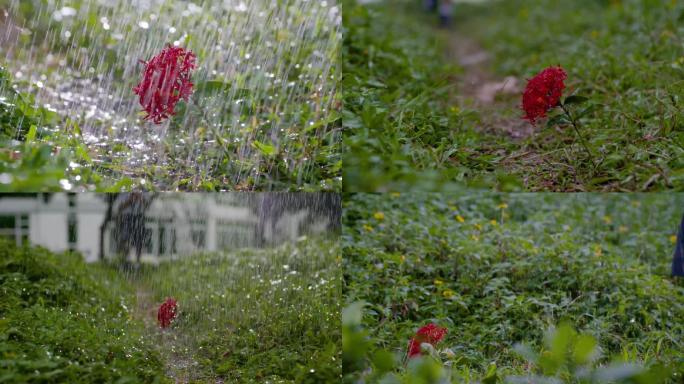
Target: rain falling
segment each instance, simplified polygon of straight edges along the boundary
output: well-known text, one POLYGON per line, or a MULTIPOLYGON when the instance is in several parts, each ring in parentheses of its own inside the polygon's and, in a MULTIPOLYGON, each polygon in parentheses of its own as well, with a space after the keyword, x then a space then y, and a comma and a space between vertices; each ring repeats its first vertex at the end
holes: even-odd
POLYGON ((340 190, 341 184, 340 136, 337 85, 340 78, 341 10, 336 1, 286 0, 161 1, 157 0, 6 0, 0 3, 0 117, 9 160, 0 169, 0 185, 8 189, 30 189, 33 185, 70 191, 151 189, 156 190, 340 190), (196 68, 191 72, 192 91, 188 99, 179 101, 168 118, 158 123, 145 119, 144 108, 133 90, 140 81, 147 62, 167 47, 183 48, 196 55, 196 68))
POLYGON ((257 382, 278 383, 301 382, 317 383, 338 380, 341 374, 339 311, 341 288, 339 245, 341 206, 339 195, 327 193, 227 193, 219 194, 139 193, 109 194, 26 194, 0 195, 0 285, 4 296, 2 330, 9 337, 0 343, 8 358, 3 370, 7 377, 50 382, 110 382, 127 379, 131 382, 257 382))

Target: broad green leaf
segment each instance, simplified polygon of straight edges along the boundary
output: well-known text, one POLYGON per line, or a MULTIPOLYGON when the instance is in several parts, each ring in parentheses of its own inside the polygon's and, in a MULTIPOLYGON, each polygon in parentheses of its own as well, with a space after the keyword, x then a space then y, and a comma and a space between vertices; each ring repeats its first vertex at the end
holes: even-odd
POLYGON ((272 156, 276 153, 276 149, 273 145, 262 143, 256 140, 253 142, 253 146, 257 149, 263 154, 267 156, 272 156))
POLYGON ((564 100, 564 104, 567 105, 576 104, 580 104, 585 102, 589 99, 588 98, 583 96, 577 95, 572 95, 568 97, 564 100))
POLYGON ((37 126, 32 124, 30 127, 28 132, 26 136, 26 144, 31 143, 35 141, 37 130, 37 126))

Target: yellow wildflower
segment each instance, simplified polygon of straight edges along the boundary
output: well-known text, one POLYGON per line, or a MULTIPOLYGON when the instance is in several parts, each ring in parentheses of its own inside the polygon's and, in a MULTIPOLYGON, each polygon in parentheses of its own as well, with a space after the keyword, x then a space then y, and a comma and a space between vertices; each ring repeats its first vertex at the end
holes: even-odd
POLYGON ((492 226, 496 226, 498 225, 498 221, 493 219, 490 222, 490 223, 492 226))
POLYGON ((464 223, 465 221, 465 220, 461 215, 457 215, 456 218, 457 221, 461 223, 464 223))
POLYGON ((473 234, 472 236, 471 234, 471 239, 474 241, 479 241, 479 236, 477 236, 473 234))
POLYGON ((482 229, 482 225, 478 223, 475 223, 474 226, 478 231, 481 231, 482 229))
POLYGON ((601 246, 597 244, 597 245, 594 246, 594 254, 597 258, 598 257, 602 256, 602 250, 601 246))
POLYGON ((401 194, 398 192, 392 192, 391 191, 390 196, 396 198, 400 196, 401 194))
POLYGON ((383 212, 376 212, 373 216, 375 219, 380 221, 384 220, 385 217, 383 212))
POLYGON ((502 203, 497 206, 498 209, 506 209, 508 208, 508 204, 506 203, 502 203))
POLYGON ((677 236, 675 235, 671 235, 669 238, 670 242, 674 244, 677 242, 677 236))
POLYGON ((455 292, 453 290, 447 289, 443 291, 442 294, 447 299, 452 297, 455 296, 455 292))
POLYGON ((367 224, 364 224, 363 226, 364 230, 366 230, 368 232, 372 232, 374 230, 373 227, 367 224))
POLYGON ((440 279, 436 279, 433 281, 434 285, 439 286, 443 285, 443 281, 440 280, 440 279))

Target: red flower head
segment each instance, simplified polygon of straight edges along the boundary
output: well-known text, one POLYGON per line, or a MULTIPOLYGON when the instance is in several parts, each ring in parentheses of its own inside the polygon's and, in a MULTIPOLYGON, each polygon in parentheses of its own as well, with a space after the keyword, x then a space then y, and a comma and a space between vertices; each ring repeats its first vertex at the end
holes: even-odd
POLYGON ((559 66, 557 67, 548 67, 528 81, 528 83, 523 94, 522 107, 525 113, 524 119, 529 120, 531 124, 534 124, 536 119, 542 118, 546 116, 547 111, 559 104, 562 92, 565 87, 564 81, 567 77, 566 72, 559 66))
POLYGON ((410 358, 421 355, 421 343, 428 343, 434 346, 441 341, 444 336, 449 331, 445 328, 440 327, 431 322, 429 324, 419 329, 414 337, 410 339, 408 357, 410 358))
POLYGON ((141 61, 145 66, 141 81, 134 89, 134 93, 138 95, 140 104, 147 113, 144 120, 151 120, 156 124, 174 114, 174 108, 177 102, 181 99, 187 100, 192 93, 193 84, 190 80, 190 73, 195 67, 195 54, 191 51, 169 45, 148 62, 141 61))
POLYGON ((177 303, 175 299, 171 298, 167 298, 165 302, 161 304, 161 305, 158 311, 158 320, 160 327, 165 328, 169 326, 171 322, 175 317, 177 312, 177 303))

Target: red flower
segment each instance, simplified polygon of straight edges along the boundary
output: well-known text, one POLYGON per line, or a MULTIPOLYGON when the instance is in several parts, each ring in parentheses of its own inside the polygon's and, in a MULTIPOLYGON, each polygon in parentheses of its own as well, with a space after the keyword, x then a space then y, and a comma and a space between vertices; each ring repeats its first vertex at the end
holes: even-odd
POLYGON ((448 331, 446 328, 439 327, 433 323, 429 323, 429 324, 419 329, 414 337, 410 339, 408 357, 410 358, 421 355, 421 343, 428 343, 434 346, 441 340, 448 331))
POLYGON ((187 100, 192 93, 193 84, 190 80, 190 73, 195 67, 195 54, 191 51, 169 45, 148 62, 141 61, 145 66, 141 81, 134 89, 134 93, 138 95, 140 104, 147 113, 144 120, 151 120, 156 124, 174 114, 174 108, 177 102, 181 99, 187 100))
POLYGON ((547 68, 529 80, 524 92, 522 100, 522 108, 525 113, 524 119, 529 120, 531 124, 534 124, 536 119, 545 117, 548 110, 555 107, 559 104, 563 89, 565 88, 564 81, 567 77, 566 72, 559 66, 557 67, 551 67, 547 68))
POLYGON ((175 317, 177 312, 177 303, 175 299, 171 298, 167 298, 165 302, 161 304, 161 305, 158 311, 158 320, 160 327, 165 328, 169 326, 171 322, 175 317))

